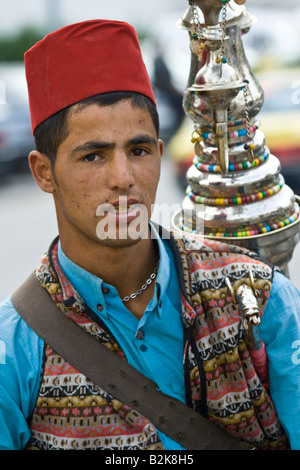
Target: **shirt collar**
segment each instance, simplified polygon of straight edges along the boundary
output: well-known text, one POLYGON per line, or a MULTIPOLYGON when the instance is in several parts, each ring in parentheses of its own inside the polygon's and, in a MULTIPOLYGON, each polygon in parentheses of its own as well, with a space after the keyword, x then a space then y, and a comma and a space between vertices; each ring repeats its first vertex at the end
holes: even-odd
MULTIPOLYGON (((118 294, 114 286, 108 285, 101 279, 85 270, 76 264, 65 255, 59 241, 58 248, 58 257, 59 265, 73 287, 86 304, 91 308, 97 304, 106 305, 105 298, 103 293, 103 289, 108 288, 110 291, 109 295, 118 296, 118 294)), ((155 294, 148 307, 149 309, 154 308, 156 305, 161 306, 162 299, 167 289, 170 277, 170 268, 168 254, 164 246, 163 242, 154 226, 151 224, 151 238, 157 241, 159 253, 159 268, 157 276, 155 280, 155 294)), ((107 315, 106 308, 104 308, 101 314, 105 316, 107 315)), ((161 309, 159 306, 158 311, 161 315, 161 309)))

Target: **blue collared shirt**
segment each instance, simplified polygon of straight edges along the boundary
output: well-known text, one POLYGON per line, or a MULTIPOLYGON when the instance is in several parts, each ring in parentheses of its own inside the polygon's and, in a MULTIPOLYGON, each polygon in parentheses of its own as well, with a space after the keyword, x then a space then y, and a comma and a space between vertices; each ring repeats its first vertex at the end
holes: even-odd
MULTIPOLYGON (((183 350, 183 330, 180 312, 181 308, 178 284, 174 258, 167 240, 159 240, 160 266, 155 285, 155 294, 140 321, 131 314, 120 300, 114 287, 107 285, 100 279, 92 275, 70 261, 59 248, 59 260, 61 267, 72 284, 89 307, 103 319, 124 351, 129 362, 143 373, 156 382, 162 391, 183 401, 185 400, 182 358, 183 350), (96 309, 99 302, 104 307, 101 313, 96 309)), ((18 450, 24 448, 30 437, 30 431, 27 420, 32 414, 39 390, 44 344, 19 316, 12 305, 9 297, 0 306, 0 449, 18 450)), ((260 326, 261 336, 266 345, 269 361, 271 392, 279 417, 289 437, 293 449, 300 449, 300 359, 296 348, 300 338, 300 293, 289 280, 276 272, 269 301, 260 326)), ((166 449, 171 450, 181 449, 180 445, 161 433, 159 434, 166 449)))
POLYGON ((122 302, 115 287, 107 284, 97 277, 80 268, 63 254, 60 244, 58 250, 58 257, 60 266, 70 283, 80 295, 89 308, 99 316, 107 326, 125 353, 129 363, 134 366, 155 382, 160 384, 160 389, 166 393, 171 391, 176 398, 184 401, 184 388, 182 359, 183 355, 183 332, 181 316, 181 306, 178 282, 176 276, 170 276, 171 271, 176 272, 173 256, 169 247, 164 245, 162 241, 158 239, 159 243, 160 261, 159 269, 155 284, 155 292, 140 321, 126 308, 126 304, 122 302), (101 313, 97 308, 101 304, 101 313))
MULTIPOLYGON (((59 264, 71 284, 80 295, 90 309, 98 314, 112 333, 124 352, 129 363, 157 384, 162 392, 185 402, 185 389, 182 358, 183 358, 183 328, 181 316, 181 304, 177 276, 171 276, 171 272, 176 273, 175 261, 169 245, 163 242, 154 229, 159 249, 160 263, 155 285, 155 292, 140 321, 129 311, 121 300, 115 287, 107 284, 101 279, 80 268, 65 256, 59 243, 58 254, 59 264), (101 313, 97 308, 101 304, 101 313)), ((160 438, 167 448, 178 449, 184 449, 159 431, 160 438)))

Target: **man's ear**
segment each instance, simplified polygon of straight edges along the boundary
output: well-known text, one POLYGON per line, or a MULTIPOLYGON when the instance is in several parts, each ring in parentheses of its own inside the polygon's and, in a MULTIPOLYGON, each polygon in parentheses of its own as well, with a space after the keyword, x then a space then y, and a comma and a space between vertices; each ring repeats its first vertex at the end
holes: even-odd
POLYGON ((163 140, 159 139, 158 142, 160 153, 162 158, 164 151, 164 144, 163 140))
POLYGON ((55 185, 53 176, 52 165, 50 159, 44 154, 38 151, 34 150, 29 155, 28 159, 31 172, 36 182, 41 189, 45 192, 50 193, 54 193, 55 185))

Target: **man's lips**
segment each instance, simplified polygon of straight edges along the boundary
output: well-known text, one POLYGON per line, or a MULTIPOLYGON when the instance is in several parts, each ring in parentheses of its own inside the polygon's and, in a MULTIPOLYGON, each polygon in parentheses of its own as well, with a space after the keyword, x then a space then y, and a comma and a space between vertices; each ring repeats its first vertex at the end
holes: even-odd
POLYGON ((120 197, 117 201, 115 201, 110 204, 106 204, 103 206, 104 210, 104 215, 111 218, 115 218, 119 222, 126 222, 128 223, 136 218, 140 215, 144 208, 144 207, 137 199, 131 198, 129 199, 120 197))
POLYGON ((117 210, 119 212, 127 212, 132 208, 135 206, 141 206, 141 204, 138 200, 131 198, 130 199, 124 198, 119 198, 118 201, 111 203, 111 207, 112 205, 116 211, 117 210))

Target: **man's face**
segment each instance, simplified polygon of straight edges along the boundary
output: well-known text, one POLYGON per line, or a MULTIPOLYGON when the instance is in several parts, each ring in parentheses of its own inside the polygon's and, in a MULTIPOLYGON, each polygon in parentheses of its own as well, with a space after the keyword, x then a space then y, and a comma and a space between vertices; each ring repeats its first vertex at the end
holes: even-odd
POLYGON ((133 108, 129 100, 125 100, 116 104, 103 107, 94 104, 84 108, 73 107, 68 117, 69 136, 59 146, 55 165, 53 169, 54 195, 60 232, 67 240, 83 239, 111 246, 125 246, 137 241, 130 237, 123 236, 130 224, 138 221, 141 211, 137 212, 138 205, 142 205, 144 216, 147 209, 147 226, 151 213, 151 206, 155 201, 156 192, 159 179, 163 144, 157 137, 156 131, 149 112, 138 108, 133 108), (102 232, 105 225, 106 233, 104 237, 102 232))

